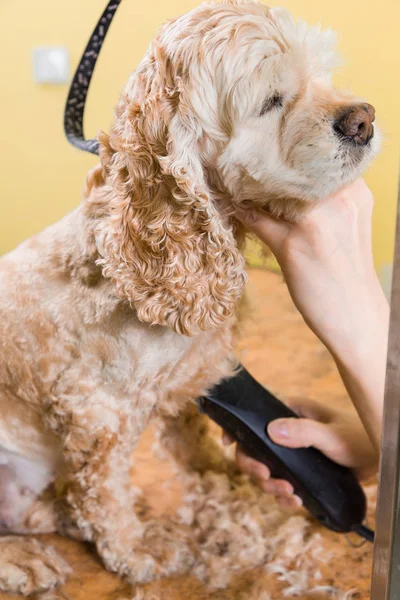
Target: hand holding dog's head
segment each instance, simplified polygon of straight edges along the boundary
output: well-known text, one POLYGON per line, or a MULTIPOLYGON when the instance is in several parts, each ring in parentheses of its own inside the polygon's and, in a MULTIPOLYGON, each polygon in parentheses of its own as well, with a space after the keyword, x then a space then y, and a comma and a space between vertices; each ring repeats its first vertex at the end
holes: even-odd
POLYGON ((115 193, 109 216, 99 228, 98 239, 104 274, 114 279, 119 294, 132 302, 141 320, 154 324, 165 325, 178 332, 189 335, 218 326, 231 316, 242 293, 245 280, 243 259, 239 251, 232 212, 234 205, 250 203, 287 218, 295 218, 304 205, 325 196, 359 175, 376 149, 376 138, 372 138, 373 109, 369 105, 357 103, 354 98, 333 90, 330 81, 330 70, 335 61, 331 33, 296 24, 284 9, 269 10, 259 3, 206 4, 163 27, 130 81, 118 105, 115 124, 109 136, 102 135, 102 161, 115 193))

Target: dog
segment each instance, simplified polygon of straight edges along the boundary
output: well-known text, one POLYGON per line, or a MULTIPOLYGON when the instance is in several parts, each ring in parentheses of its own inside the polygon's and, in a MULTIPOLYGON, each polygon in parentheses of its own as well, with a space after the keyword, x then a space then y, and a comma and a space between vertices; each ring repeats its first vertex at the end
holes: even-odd
POLYGON ((204 427, 204 418, 195 408, 194 400, 235 370, 234 341, 246 279, 243 252, 246 230, 235 216, 236 209, 257 208, 283 219, 296 220, 316 202, 357 178, 378 151, 379 143, 372 106, 332 87, 331 72, 337 63, 334 34, 293 20, 285 9, 270 9, 259 2, 206 3, 162 27, 121 95, 111 131, 100 135, 100 163, 87 175, 82 202, 76 210, 7 254, 0 261, 1 356, 0 361, 0 587, 7 592, 28 594, 50 588, 64 581, 70 569, 60 555, 28 534, 55 531, 94 543, 105 567, 138 584, 160 576, 181 573, 193 568, 195 552, 181 531, 161 521, 143 518, 129 472, 131 455, 144 429, 153 418, 159 422, 161 441, 183 470, 201 472, 226 468, 222 452, 204 427))

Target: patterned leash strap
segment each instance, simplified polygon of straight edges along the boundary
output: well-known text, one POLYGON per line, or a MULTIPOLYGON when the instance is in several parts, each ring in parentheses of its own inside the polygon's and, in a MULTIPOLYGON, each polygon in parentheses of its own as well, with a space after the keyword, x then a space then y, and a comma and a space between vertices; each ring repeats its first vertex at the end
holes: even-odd
POLYGON ((110 25, 121 0, 110 0, 107 5, 90 38, 74 75, 67 98, 64 115, 64 130, 68 140, 74 146, 82 150, 99 155, 99 143, 97 139, 86 140, 84 135, 83 126, 84 113, 87 95, 95 66, 105 38, 110 25))

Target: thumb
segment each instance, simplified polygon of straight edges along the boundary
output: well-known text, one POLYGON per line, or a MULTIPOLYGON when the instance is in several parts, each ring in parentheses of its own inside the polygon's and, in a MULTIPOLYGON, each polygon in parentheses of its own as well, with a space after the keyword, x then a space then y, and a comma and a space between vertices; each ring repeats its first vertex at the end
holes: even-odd
POLYGON ((303 448, 312 446, 327 454, 331 448, 331 430, 326 424, 309 419, 303 419, 289 418, 287 419, 279 419, 272 422, 268 425, 267 431, 272 441, 280 445, 290 448, 303 448))
POLYGON ((254 209, 244 210, 236 209, 236 217, 265 244, 269 246, 274 254, 278 251, 288 232, 289 224, 284 221, 278 220, 269 215, 260 212, 254 209))

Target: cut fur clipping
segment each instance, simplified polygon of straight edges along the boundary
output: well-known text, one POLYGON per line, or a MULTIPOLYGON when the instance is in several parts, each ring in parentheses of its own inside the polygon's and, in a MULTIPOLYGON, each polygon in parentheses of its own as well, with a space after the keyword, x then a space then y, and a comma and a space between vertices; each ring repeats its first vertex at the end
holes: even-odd
POLYGON ((329 555, 322 547, 320 534, 310 533, 310 522, 306 516, 296 514, 291 516, 281 510, 270 496, 260 494, 258 489, 244 476, 238 476, 233 482, 225 475, 208 472, 202 477, 193 477, 190 488, 185 500, 185 506, 180 512, 181 519, 192 528, 199 547, 200 558, 193 571, 196 576, 214 588, 226 587, 236 571, 264 565, 266 569, 274 572, 287 583, 287 595, 294 595, 311 590, 308 581, 311 570, 315 571, 315 566, 318 561, 329 559, 329 555))
MULTIPOLYGON (((199 555, 192 573, 208 585, 209 591, 205 597, 217 600, 276 600, 290 597, 347 600, 359 597, 357 591, 340 589, 340 582, 325 581, 320 568, 334 557, 322 535, 312 526, 312 522, 305 513, 288 514, 280 509, 272 497, 262 494, 245 476, 239 475, 233 480, 224 475, 209 472, 202 476, 188 476, 188 491, 178 514, 182 523, 190 526, 195 543, 199 548, 199 555), (234 576, 257 567, 259 574, 254 581, 249 581, 246 588, 233 586, 228 587, 234 576), (277 596, 269 591, 271 575, 282 583, 284 589, 277 596)), ((172 600, 176 596, 163 593, 159 596, 139 589, 131 600, 172 600)))
MULTIPOLYGON (((329 565, 343 550, 332 544, 332 538, 304 511, 290 513, 283 511, 272 497, 265 494, 245 475, 224 472, 224 465, 220 462, 218 472, 207 471, 202 474, 184 474, 178 470, 179 479, 183 479, 184 498, 176 513, 181 525, 187 527, 196 555, 193 568, 189 571, 207 586, 205 590, 193 591, 192 597, 184 593, 160 595, 161 600, 173 600, 190 597, 194 600, 274 600, 295 597, 307 600, 314 598, 344 600, 361 597, 356 589, 343 589, 344 585, 340 576, 333 580, 329 565), (282 589, 278 594, 270 588, 277 585, 282 589)), ((369 511, 373 511, 376 501, 376 485, 366 487, 369 511)), ((160 445, 160 438, 153 444, 159 458, 167 459, 168 454, 160 445)), ((227 458, 232 455, 233 446, 223 449, 227 458)), ((200 438, 196 438, 196 447, 201 448, 200 438)), ((145 596, 142 600, 153 600, 145 596)), ((349 586, 354 587, 354 581, 349 586)))
POLYGON ((143 590, 138 590, 135 594, 131 599, 125 598, 121 598, 117 600, 161 600, 161 597, 150 592, 147 592, 143 590))

